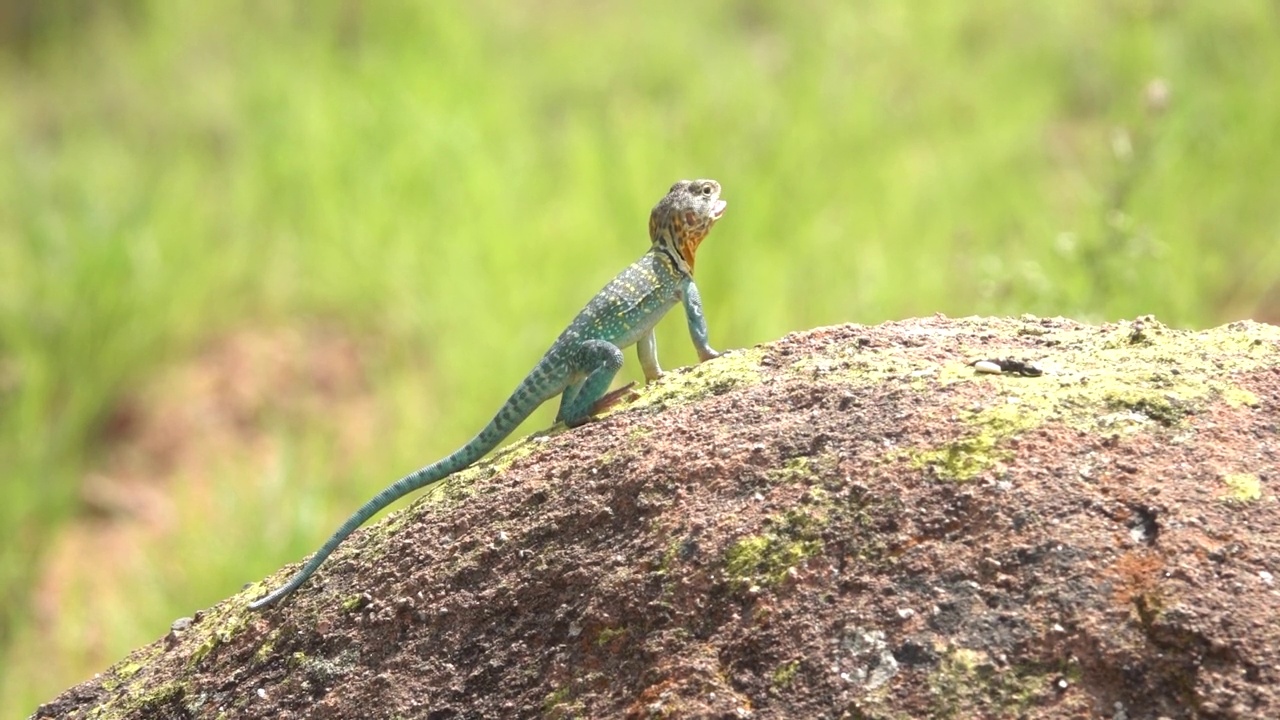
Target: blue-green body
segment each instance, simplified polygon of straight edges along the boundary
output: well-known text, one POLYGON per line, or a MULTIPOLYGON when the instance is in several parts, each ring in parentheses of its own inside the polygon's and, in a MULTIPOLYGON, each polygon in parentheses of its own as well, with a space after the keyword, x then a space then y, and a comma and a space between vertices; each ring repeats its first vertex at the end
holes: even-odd
POLYGON ((563 395, 557 418, 573 428, 587 421, 594 405, 603 397, 623 362, 622 348, 636 344, 646 379, 652 380, 661 375, 653 327, 676 303, 683 302, 691 336, 702 361, 718 355, 708 344, 708 334, 697 287, 676 254, 667 244, 655 242, 651 250, 608 283, 586 306, 560 336, 487 425, 474 438, 452 454, 393 483, 356 510, 285 585, 249 605, 255 609, 272 605, 302 585, 346 538, 371 517, 405 495, 466 468, 493 450, 540 405, 557 395, 563 395))

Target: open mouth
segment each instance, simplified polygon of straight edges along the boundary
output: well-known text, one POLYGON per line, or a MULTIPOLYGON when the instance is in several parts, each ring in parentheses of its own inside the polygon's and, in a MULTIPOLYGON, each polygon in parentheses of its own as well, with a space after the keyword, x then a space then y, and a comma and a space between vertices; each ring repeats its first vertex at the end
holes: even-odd
POLYGON ((718 200, 713 207, 711 211, 711 217, 717 221, 723 214, 727 205, 727 202, 723 200, 718 200))

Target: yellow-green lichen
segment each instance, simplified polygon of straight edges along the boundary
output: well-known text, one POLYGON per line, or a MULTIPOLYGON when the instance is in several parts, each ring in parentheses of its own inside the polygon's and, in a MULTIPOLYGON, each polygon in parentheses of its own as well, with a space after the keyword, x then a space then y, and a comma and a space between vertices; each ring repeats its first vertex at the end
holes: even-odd
POLYGON ((1260 480, 1256 475, 1244 473, 1228 474, 1222 478, 1227 490, 1224 499, 1229 501, 1245 503, 1259 500, 1262 495, 1262 488, 1260 480))
POLYGON ((772 686, 779 689, 786 689, 792 684, 799 670, 800 666, 799 660, 792 660, 778 666, 772 674, 772 686))
POLYGON ((135 710, 148 716, 154 715, 158 717, 170 715, 174 705, 180 703, 186 694, 184 684, 174 681, 157 686, 133 698, 131 704, 135 710))
POLYGON ((626 636, 628 632, 625 628, 613 628, 607 627, 600 630, 596 638, 596 644, 599 646, 604 646, 609 644, 615 640, 626 636))
MULTIPOLYGON (((956 412, 968 430, 962 437, 933 446, 903 449, 892 454, 951 479, 966 480, 993 468, 1012 455, 1007 440, 1052 420, 1081 431, 1114 435, 1164 428, 1184 428, 1189 419, 1214 400, 1236 407, 1255 407, 1259 401, 1253 393, 1235 383, 1237 374, 1277 364, 1280 328, 1256 323, 1238 323, 1202 332, 1172 331, 1149 317, 1102 327, 1070 325, 1060 330, 1048 325, 1042 334, 1047 348, 1031 359, 1045 372, 1039 377, 977 374, 960 363, 942 363, 935 380, 941 387, 966 383, 983 383, 983 393, 976 402, 970 394, 960 395, 956 412)), ((991 347, 991 357, 1026 355, 1025 349, 991 347)))
POLYGON ((804 560, 820 552, 823 545, 818 532, 825 521, 796 509, 770 519, 772 528, 763 533, 742 538, 732 544, 725 554, 725 577, 733 586, 744 587, 779 584, 786 578, 790 570, 804 560))
POLYGON ((658 561, 655 569, 658 573, 665 574, 671 571, 681 554, 685 545, 685 540, 679 537, 673 537, 667 544, 658 561))
POLYGON ((269 634, 262 642, 255 654, 255 662, 261 663, 267 661, 272 655, 275 647, 275 643, 280 634, 280 630, 276 629, 269 634))
POLYGON ((923 358, 904 356, 898 347, 866 347, 855 343, 841 346, 836 346, 824 353, 799 355, 785 368, 790 374, 809 380, 836 380, 846 382, 858 387, 866 387, 891 379, 905 379, 914 389, 925 389, 931 380, 936 380, 939 370, 938 365, 923 358))
POLYGON ((113 693, 123 686, 127 684, 131 687, 140 687, 146 684, 139 679, 135 679, 142 670, 163 653, 162 643, 154 643, 136 650, 110 668, 104 675, 102 682, 103 689, 113 693))
POLYGON ((832 472, 837 467, 839 460, 833 453, 816 456, 800 456, 791 458, 785 461, 782 467, 767 471, 766 476, 769 480, 775 483, 784 483, 799 482, 811 480, 820 475, 832 472))
POLYGON ((728 352, 715 359, 692 366, 667 372, 659 380, 647 384, 639 390, 637 398, 629 403, 620 403, 605 414, 614 412, 664 408, 672 405, 688 403, 710 395, 721 394, 733 388, 760 382, 760 362, 765 352, 761 347, 728 352))
POLYGON ((995 466, 1012 454, 1009 450, 999 449, 1000 442, 1042 423, 1044 419, 1043 408, 1025 406, 1018 398, 1007 398, 1004 402, 977 410, 966 410, 958 413, 962 426, 972 428, 972 432, 939 448, 908 450, 898 454, 909 459, 914 466, 929 469, 941 478, 963 481, 968 480, 995 466))
POLYGON ((243 610, 232 604, 226 604, 212 612, 188 630, 196 640, 196 644, 189 657, 189 667, 195 667, 211 652, 220 645, 226 643, 247 626, 247 620, 243 610))
POLYGON ((998 439, 991 435, 980 434, 950 443, 939 449, 918 451, 909 455, 913 466, 920 468, 928 468, 937 476, 941 478, 961 481, 968 480, 997 465, 1000 460, 1010 453, 997 451, 995 447, 998 439))
POLYGON ((476 463, 423 488, 410 506, 403 510, 392 513, 385 521, 371 526, 369 533, 374 542, 380 542, 393 535, 407 523, 413 521, 423 513, 437 512, 473 494, 475 485, 504 471, 517 461, 536 453, 555 430, 544 433, 538 433, 519 440, 495 451, 476 463))
POLYGON ((1144 387, 1131 385, 1107 388, 1098 396, 1103 407, 1122 413, 1126 412, 1135 414, 1165 426, 1174 426, 1193 410, 1195 402, 1203 397, 1200 393, 1193 391, 1188 398, 1175 391, 1150 386, 1144 387))
POLYGON ((1256 394, 1243 388, 1235 387, 1227 387, 1222 392, 1223 400, 1229 405, 1233 407, 1246 407, 1255 408, 1260 405, 1260 401, 1256 394))
POLYGON ((627 439, 633 441, 642 440, 652 435, 654 431, 652 428, 639 425, 629 428, 627 435, 627 439))
POLYGON ((928 688, 935 701, 934 711, 935 717, 950 718, 970 718, 977 712, 1015 716, 1038 704, 1053 691, 1055 679, 1066 679, 1069 674, 1048 666, 1029 666, 997 667, 985 652, 964 648, 953 648, 944 652, 940 662, 927 679, 928 688))
POLYGON ((560 687, 545 696, 542 705, 543 713, 549 717, 568 717, 563 712, 562 706, 569 702, 572 696, 570 687, 560 687))
POLYGON ((296 652, 290 659, 290 664, 297 668, 299 673, 320 685, 327 685, 335 679, 348 675, 355 666, 358 660, 358 652, 353 649, 346 649, 333 658, 306 656, 296 652))

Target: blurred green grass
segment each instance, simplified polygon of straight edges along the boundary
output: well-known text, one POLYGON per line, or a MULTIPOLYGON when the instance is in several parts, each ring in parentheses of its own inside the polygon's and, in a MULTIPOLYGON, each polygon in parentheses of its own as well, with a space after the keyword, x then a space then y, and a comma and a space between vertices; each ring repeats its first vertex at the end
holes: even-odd
MULTIPOLYGON (((59 673, 12 659, 0 687, 0 714, 22 711, 167 628, 167 623, 310 551, 357 502, 404 471, 439 457, 478 428, 592 292, 645 248, 647 211, 673 179, 708 175, 722 181, 730 211, 700 252, 699 279, 715 346, 736 348, 816 325, 932 314, 1040 314, 1106 320, 1152 312, 1171 325, 1201 326, 1277 309, 1262 304, 1280 276, 1280 158, 1274 135, 1280 124, 1280 8, 1269 2, 958 3, 660 2, 613 7, 563 0, 532 4, 359 2, 72 3, 42 16, 39 3, 7 1, 0 20, 23 7, 35 20, 5 29, 11 49, 0 60, 0 300, 0 642, 19 648, 31 631, 31 583, 42 552, 77 509, 80 483, 104 452, 101 429, 122 397, 201 342, 235 326, 327 318, 388 344, 377 387, 396 429, 377 453, 334 475, 314 429, 302 429, 281 486, 233 502, 219 517, 243 517, 243 527, 202 526, 198 513, 154 583, 137 590, 138 610, 106 643, 103 657, 67 660, 59 673)), ((696 360, 679 320, 659 328, 664 366, 696 360)))

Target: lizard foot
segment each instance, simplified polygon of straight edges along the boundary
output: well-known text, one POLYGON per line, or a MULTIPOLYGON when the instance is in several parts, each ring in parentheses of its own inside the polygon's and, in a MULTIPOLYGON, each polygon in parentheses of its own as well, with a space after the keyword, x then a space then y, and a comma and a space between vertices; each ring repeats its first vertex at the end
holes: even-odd
POLYGON ((630 382, 625 385, 604 395, 594 403, 589 414, 594 415, 602 413, 609 409, 622 400, 624 396, 629 394, 635 396, 631 390, 635 383, 630 382))

